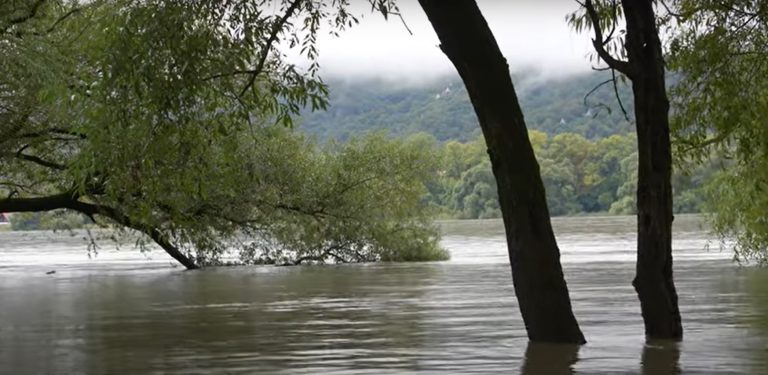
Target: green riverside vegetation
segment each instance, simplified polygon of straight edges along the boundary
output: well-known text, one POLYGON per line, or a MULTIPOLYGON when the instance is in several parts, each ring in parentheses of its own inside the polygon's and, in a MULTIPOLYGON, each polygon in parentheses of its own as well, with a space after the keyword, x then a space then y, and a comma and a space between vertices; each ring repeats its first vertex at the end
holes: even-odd
POLYGON ((438 245, 439 235, 423 199, 428 181, 438 169, 436 156, 412 141, 390 139, 374 134, 357 137, 339 145, 330 141, 320 145, 289 128, 300 108, 324 109, 327 90, 317 75, 317 65, 302 70, 284 60, 284 55, 271 48, 278 38, 290 41, 310 63, 316 58, 315 39, 320 20, 327 16, 337 30, 353 23, 342 4, 284 3, 278 15, 262 13, 257 2, 94 1, 81 3, 29 0, 0 4, 0 212, 14 212, 14 226, 47 225, 52 219, 27 214, 65 209, 86 215, 95 224, 125 235, 143 234, 138 246, 154 242, 187 268, 219 264, 234 254, 240 263, 298 263, 441 260, 448 256, 438 245), (294 15, 304 21, 298 29, 279 14, 294 15))
MULTIPOLYGON (((330 80, 330 104, 327 111, 308 113, 302 118, 300 129, 323 140, 344 139, 350 135, 382 130, 393 137, 419 139, 423 146, 438 154, 441 162, 435 178, 427 184, 428 194, 425 198, 440 218, 479 219, 500 217, 495 180, 477 122, 465 89, 458 78, 451 76, 414 86, 398 86, 392 83, 366 80, 357 83, 330 80)), ((532 129, 529 135, 540 165, 551 215, 570 215, 595 213, 634 214, 637 173, 636 140, 633 129, 621 111, 612 86, 599 84, 610 77, 610 73, 595 73, 545 79, 534 73, 517 76, 534 78, 521 78, 520 100, 528 123, 532 129)), ((706 189, 716 169, 716 163, 712 162, 673 175, 675 213, 696 213, 702 211, 706 189)), ((626 110, 631 110, 630 92, 626 86, 619 84, 619 92, 626 110)))

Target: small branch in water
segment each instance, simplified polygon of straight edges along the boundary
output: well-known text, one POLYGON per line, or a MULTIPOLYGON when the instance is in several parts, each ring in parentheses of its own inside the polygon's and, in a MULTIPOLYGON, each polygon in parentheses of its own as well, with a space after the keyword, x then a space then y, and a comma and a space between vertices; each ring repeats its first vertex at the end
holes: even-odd
POLYGON ((346 246, 350 244, 346 243, 343 243, 333 246, 331 246, 325 250, 322 254, 314 256, 310 255, 305 256, 298 259, 293 262, 293 265, 299 265, 306 261, 313 261, 324 262, 326 258, 331 257, 335 259, 337 263, 349 263, 349 261, 341 256, 335 253, 334 251, 341 250, 346 246))

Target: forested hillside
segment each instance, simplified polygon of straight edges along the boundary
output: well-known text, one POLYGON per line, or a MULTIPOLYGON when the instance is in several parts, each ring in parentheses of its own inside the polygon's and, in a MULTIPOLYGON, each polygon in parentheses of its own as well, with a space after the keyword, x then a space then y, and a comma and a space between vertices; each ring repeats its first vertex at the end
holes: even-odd
MULTIPOLYGON (((414 137, 438 156, 442 163, 432 183, 427 184, 426 199, 440 217, 469 219, 500 217, 496 187, 476 118, 465 89, 458 77, 447 77, 441 80, 420 85, 397 85, 373 80, 358 82, 330 80, 330 106, 328 110, 305 114, 299 129, 316 136, 322 142, 330 140, 341 142, 371 132, 384 132, 396 138, 414 137)), ((540 165, 551 214, 558 215, 604 212, 627 214, 634 212, 637 171, 637 152, 633 125, 627 121, 616 98, 613 84, 602 84, 611 76, 604 72, 593 73, 557 79, 543 79, 535 74, 518 74, 515 79, 532 142, 540 165)), ((675 212, 699 212, 702 208, 707 184, 715 169, 704 165, 686 174, 676 174, 673 180, 675 197, 675 212)), ((632 113, 631 91, 627 85, 620 83, 617 88, 627 112, 632 113)))
MULTIPOLYGON (((329 80, 331 106, 324 112, 306 113, 302 120, 301 128, 323 140, 332 139, 343 141, 356 134, 373 130, 384 130, 395 136, 403 136, 420 132, 431 134, 440 142, 451 140, 469 141, 479 134, 479 128, 465 89, 458 77, 448 76, 442 79, 417 86, 411 85, 397 85, 376 80, 354 81, 329 80)), ((593 73, 557 79, 544 79, 536 74, 518 74, 516 79, 519 96, 529 128, 553 135, 567 132, 579 134, 592 140, 616 134, 625 134, 633 131, 631 124, 626 121, 615 97, 612 85, 606 84, 590 94, 585 103, 585 96, 611 76, 603 72, 593 73)), ((627 110, 631 113, 630 90, 626 87, 620 87, 620 92, 627 110)))

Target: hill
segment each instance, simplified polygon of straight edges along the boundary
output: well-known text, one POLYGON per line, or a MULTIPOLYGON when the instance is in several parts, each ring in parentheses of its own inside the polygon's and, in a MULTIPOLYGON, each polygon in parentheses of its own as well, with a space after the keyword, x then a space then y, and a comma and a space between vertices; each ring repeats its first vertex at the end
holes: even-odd
MULTIPOLYGON (((352 135, 377 130, 386 130, 393 136, 404 136, 421 132, 430 134, 440 141, 456 140, 464 142, 472 140, 479 134, 479 127, 465 88, 457 76, 450 76, 420 85, 398 85, 383 81, 371 80, 352 82, 333 78, 328 81, 330 92, 330 107, 325 111, 304 114, 300 128, 322 140, 335 139, 343 141, 352 135)), ((529 129, 541 131, 549 135, 565 133, 575 133, 592 140, 616 134, 625 134, 634 130, 618 107, 612 85, 606 84, 590 95, 585 104, 585 95, 609 77, 606 72, 595 72, 587 74, 555 79, 543 79, 534 74, 516 74, 515 80, 520 100, 529 129)), ((620 91, 624 104, 631 113, 631 94, 628 87, 623 86, 620 91)))

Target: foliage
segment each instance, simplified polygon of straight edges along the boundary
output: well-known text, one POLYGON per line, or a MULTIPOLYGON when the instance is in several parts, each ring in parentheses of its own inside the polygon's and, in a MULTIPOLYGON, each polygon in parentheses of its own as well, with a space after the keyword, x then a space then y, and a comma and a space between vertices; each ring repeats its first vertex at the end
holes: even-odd
POLYGON ((679 164, 684 168, 713 164, 712 158, 721 160, 715 183, 707 190, 707 204, 712 213, 713 228, 725 239, 735 239, 736 258, 743 261, 766 262, 768 251, 768 220, 765 213, 768 206, 765 193, 768 188, 768 130, 765 123, 768 112, 768 39, 768 4, 764 1, 749 2, 739 1, 696 1, 680 0, 671 3, 669 26, 672 30, 668 51, 670 65, 681 77, 673 92, 673 104, 676 109, 672 124, 679 164))
MULTIPOLYGON (((437 168, 437 156, 426 151, 417 140, 390 140, 378 133, 361 139, 353 139, 343 145, 330 144, 319 150, 306 142, 280 148, 282 154, 271 159, 277 164, 272 169, 280 173, 269 177, 268 185, 275 197, 275 202, 266 207, 264 201, 267 194, 245 194, 246 207, 257 207, 267 212, 267 220, 258 220, 258 226, 239 227, 250 237, 258 240, 247 243, 245 258, 258 262, 273 260, 280 263, 291 262, 318 261, 331 257, 338 261, 413 260, 441 260, 447 258, 447 253, 437 247, 437 229, 431 225, 431 214, 423 205, 424 186, 437 168), (253 245, 260 247, 259 252, 254 253, 253 245), (256 201, 247 204, 249 197, 256 201), (297 152, 303 148, 309 152, 297 152)), ((248 212, 239 217, 248 218, 248 212)))
MULTIPOLYGON (((637 177, 637 159, 635 134, 617 135, 591 141, 575 133, 562 133, 552 137, 537 131, 530 131, 529 135, 540 165, 551 215, 570 215, 584 213, 608 212, 618 214, 634 214, 637 177)), ((449 142, 438 147, 443 160, 438 179, 427 186, 429 193, 428 200, 444 217, 463 218, 489 218, 500 217, 496 186, 481 137, 467 143, 449 142)), ((673 182, 676 203, 675 212, 701 212, 706 191, 715 170, 714 163, 706 166, 675 175, 673 182)))
MULTIPOLYGON (((224 254, 240 250, 244 261, 306 262, 434 259, 447 256, 437 247, 437 235, 420 204, 424 182, 429 175, 432 157, 410 144, 373 136, 343 145, 329 145, 322 149, 286 129, 301 108, 324 108, 327 90, 317 75, 315 40, 321 20, 330 21, 335 32, 355 23, 344 0, 330 4, 305 1, 206 2, 125 0, 104 2, 13 2, 19 8, 0 21, 0 106, 1 154, 0 162, 0 206, 23 210, 67 208, 83 212, 100 224, 141 231, 170 253, 191 260, 187 266, 218 263, 224 254), (286 61, 286 51, 271 48, 279 39, 308 59, 308 68, 302 69, 286 61), (16 12, 27 18, 17 22, 16 12)), ((378 6, 392 6, 387 2, 377 2, 378 6)))

